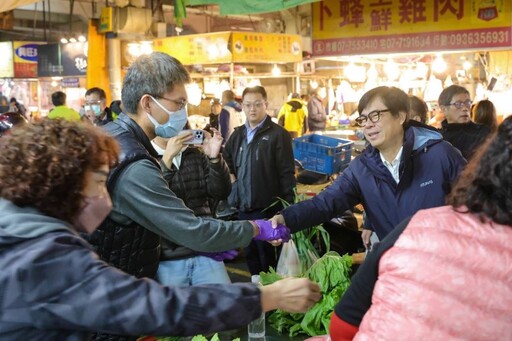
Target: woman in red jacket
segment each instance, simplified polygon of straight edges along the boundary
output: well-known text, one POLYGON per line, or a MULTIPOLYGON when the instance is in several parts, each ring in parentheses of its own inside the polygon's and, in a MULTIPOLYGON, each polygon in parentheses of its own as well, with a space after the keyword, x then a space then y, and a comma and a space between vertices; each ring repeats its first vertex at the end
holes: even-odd
POLYGON ((336 307, 331 321, 330 332, 332 340, 467 340, 512 340, 512 203, 512 117, 508 117, 497 131, 475 155, 471 162, 462 173, 448 199, 448 206, 419 211, 410 219, 402 223, 380 243, 376 245, 354 277, 352 284, 336 307))

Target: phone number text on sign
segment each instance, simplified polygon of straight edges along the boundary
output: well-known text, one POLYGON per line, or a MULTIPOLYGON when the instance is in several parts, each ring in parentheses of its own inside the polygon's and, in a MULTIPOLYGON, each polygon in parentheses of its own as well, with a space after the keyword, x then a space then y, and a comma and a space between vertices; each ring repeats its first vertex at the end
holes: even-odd
POLYGON ((313 55, 320 56, 358 54, 387 53, 396 52, 411 52, 443 50, 453 50, 483 48, 506 47, 512 47, 511 32, 511 27, 458 31, 438 32, 434 32, 373 37, 349 38, 345 38, 313 41, 313 55))

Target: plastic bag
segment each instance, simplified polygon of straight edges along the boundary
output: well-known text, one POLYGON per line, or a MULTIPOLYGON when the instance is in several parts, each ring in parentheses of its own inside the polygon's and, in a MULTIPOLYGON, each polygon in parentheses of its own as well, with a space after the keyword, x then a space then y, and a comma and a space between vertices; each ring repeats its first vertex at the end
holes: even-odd
POLYGON ((302 275, 302 265, 298 253, 297 248, 292 238, 291 240, 283 244, 280 256, 278 262, 276 271, 279 275, 284 276, 293 277, 302 275))

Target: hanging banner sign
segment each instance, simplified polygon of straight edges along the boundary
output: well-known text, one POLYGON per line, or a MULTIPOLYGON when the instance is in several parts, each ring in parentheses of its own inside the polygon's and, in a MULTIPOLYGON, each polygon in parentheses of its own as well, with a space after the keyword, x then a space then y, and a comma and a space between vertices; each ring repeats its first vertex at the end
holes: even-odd
POLYGON ((60 47, 58 43, 51 44, 41 45, 37 47, 38 51, 38 63, 37 69, 38 77, 63 76, 63 68, 61 64, 60 51, 60 47))
POLYGON ((87 68, 88 42, 78 42, 74 43, 63 44, 60 46, 61 50, 62 56, 61 62, 63 67, 63 76, 86 76, 87 68))
POLYGON ((5 42, 0 42, 0 78, 14 78, 13 59, 13 47, 12 42, 9 41, 5 42))
POLYGON ((41 77, 64 76, 86 76, 87 66, 88 43, 76 42, 78 43, 58 44, 48 44, 38 46, 38 76, 41 77))
POLYGON ((233 55, 233 62, 260 63, 298 62, 302 60, 302 38, 298 35, 266 33, 250 32, 233 32, 231 39, 231 48, 233 55))
POLYGON ((232 55, 228 48, 230 32, 214 33, 191 35, 171 37, 153 40, 153 50, 166 53, 180 60, 184 65, 205 64, 216 64, 229 63, 232 59, 232 55))
POLYGON ((38 55, 38 46, 45 44, 46 43, 39 42, 13 41, 14 57, 14 77, 19 78, 36 78, 38 75, 37 71, 38 55))
POLYGON ((343 0, 325 0, 313 4, 313 55, 320 56, 436 51, 463 50, 489 48, 512 48, 512 5, 510 0, 343 0))

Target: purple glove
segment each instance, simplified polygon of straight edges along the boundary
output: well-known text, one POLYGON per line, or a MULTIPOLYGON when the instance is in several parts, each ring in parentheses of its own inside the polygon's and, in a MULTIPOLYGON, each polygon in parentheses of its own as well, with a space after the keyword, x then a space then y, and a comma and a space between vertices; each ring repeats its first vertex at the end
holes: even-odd
POLYGON ((290 234, 290 230, 284 225, 278 224, 276 228, 272 228, 272 224, 271 221, 263 220, 256 220, 252 221, 258 225, 260 231, 259 235, 258 235, 253 238, 254 240, 271 241, 280 239, 284 242, 289 241, 291 237, 290 234))
POLYGON ((205 256, 213 259, 217 261, 232 260, 238 255, 238 251, 236 250, 228 250, 230 251, 216 252, 198 252, 199 255, 205 256))

